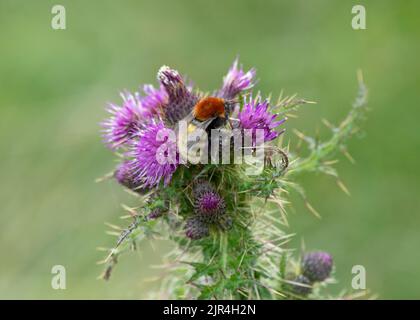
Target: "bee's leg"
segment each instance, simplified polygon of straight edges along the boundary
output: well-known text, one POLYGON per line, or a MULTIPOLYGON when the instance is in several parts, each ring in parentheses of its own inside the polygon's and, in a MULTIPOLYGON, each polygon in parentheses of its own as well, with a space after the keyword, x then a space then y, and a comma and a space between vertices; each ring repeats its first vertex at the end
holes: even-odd
POLYGON ((234 129, 233 123, 229 116, 226 114, 225 117, 229 124, 232 130, 233 129, 234 129))
POLYGON ((228 118, 228 121, 230 125, 231 129, 234 129, 233 123, 230 118, 229 120, 228 118))

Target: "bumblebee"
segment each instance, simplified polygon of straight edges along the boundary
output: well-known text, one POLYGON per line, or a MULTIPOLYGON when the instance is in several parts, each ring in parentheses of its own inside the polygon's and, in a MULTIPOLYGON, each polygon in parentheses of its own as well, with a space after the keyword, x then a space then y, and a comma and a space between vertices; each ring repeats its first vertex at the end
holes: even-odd
POLYGON ((188 131, 190 132, 194 131, 197 127, 205 130, 219 128, 223 126, 228 122, 232 125, 230 119, 230 115, 236 102, 237 101, 231 100, 226 100, 221 98, 215 97, 206 97, 198 101, 199 102, 194 106, 189 118, 190 122, 188 127, 188 131))
MULTIPOLYGON (((187 122, 187 136, 180 136, 181 143, 187 147, 185 151, 180 150, 182 155, 185 157, 187 152, 195 141, 188 139, 188 136, 196 135, 199 131, 199 136, 203 144, 200 146, 203 147, 205 142, 203 137, 205 133, 210 134, 212 129, 216 129, 224 127, 228 122, 233 129, 233 125, 230 116, 237 101, 235 100, 228 100, 216 97, 206 97, 201 99, 196 103, 191 112, 184 120, 187 122)), ((187 157, 191 160, 191 154, 187 157)))

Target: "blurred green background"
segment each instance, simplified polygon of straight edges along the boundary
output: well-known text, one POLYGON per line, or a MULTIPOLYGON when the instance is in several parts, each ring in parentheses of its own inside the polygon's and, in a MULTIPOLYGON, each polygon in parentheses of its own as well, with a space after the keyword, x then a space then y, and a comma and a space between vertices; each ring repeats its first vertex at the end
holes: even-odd
POLYGON ((105 221, 120 223, 121 203, 134 204, 134 200, 112 181, 96 184, 94 179, 112 170, 115 158, 102 144, 98 124, 105 116, 104 106, 107 101, 120 102, 118 92, 123 89, 136 90, 141 83, 154 83, 157 70, 163 63, 173 66, 194 80, 202 89, 210 90, 221 85, 221 79, 237 54, 246 68, 256 66, 260 80, 257 88, 266 93, 283 91, 317 101, 318 105, 302 108, 299 118, 289 120, 287 137, 296 145, 292 127, 312 134, 319 128, 323 137, 328 131, 319 124, 322 117, 336 123, 345 116, 356 92, 356 70, 361 67, 370 90, 369 119, 364 125, 365 137, 351 140, 350 150, 357 162, 354 166, 342 158, 337 168, 351 192, 351 198, 339 190, 332 179, 324 176, 307 176, 301 178, 311 202, 323 216, 320 221, 306 210, 299 198, 294 198, 294 207, 290 212, 290 231, 298 234, 293 244, 298 248, 303 239, 307 248, 327 250, 334 254, 339 284, 329 287, 333 293, 350 286, 352 265, 366 266, 368 287, 382 298, 420 298, 419 160, 420 150, 419 128, 420 38, 420 2, 416 1, 210 1, 83 1, 79 0, 43 1, 0 1, 0 6, 0 283, 0 298, 145 298, 153 284, 143 280, 160 273, 150 266, 159 263, 168 245, 160 244, 154 249, 146 242, 137 253, 123 256, 109 283, 96 279, 103 269, 95 263, 104 256, 95 247, 113 245, 114 239, 105 234, 105 221), (351 28, 351 7, 363 3, 367 11, 367 29, 356 31, 351 28), (52 30, 51 25, 51 8, 56 3, 66 7, 67 30, 52 30), (51 268, 59 263, 67 269, 67 290, 51 289, 51 268))

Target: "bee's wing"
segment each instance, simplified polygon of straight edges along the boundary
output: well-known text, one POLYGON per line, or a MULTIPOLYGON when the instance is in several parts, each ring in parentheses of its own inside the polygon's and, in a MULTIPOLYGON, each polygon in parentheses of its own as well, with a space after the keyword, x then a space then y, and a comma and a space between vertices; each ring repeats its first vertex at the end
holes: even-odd
POLYGON ((194 119, 194 117, 193 112, 191 112, 182 120, 188 123, 192 122, 194 119))
POLYGON ((206 120, 201 122, 197 121, 194 124, 198 127, 204 130, 208 129, 206 128, 218 117, 212 117, 206 120))
POLYGON ((189 152, 193 146, 197 147, 197 130, 201 129, 202 131, 199 138, 201 142, 199 145, 201 149, 205 147, 205 143, 207 143, 207 135, 205 131, 207 128, 216 117, 210 118, 204 121, 197 121, 191 114, 184 119, 187 124, 187 130, 182 132, 178 132, 178 142, 179 152, 182 158, 188 160, 193 163, 197 163, 200 159, 189 152))
MULTIPOLYGON (((212 121, 213 121, 218 117, 212 117, 204 121, 200 121, 196 120, 192 112, 185 117, 185 118, 180 121, 182 121, 187 124, 188 132, 189 133, 194 132, 192 131, 196 129, 194 128, 200 128, 204 130, 206 130, 209 125, 210 125, 212 121)), ((176 125, 176 130, 180 129, 179 128, 179 124, 176 125)))

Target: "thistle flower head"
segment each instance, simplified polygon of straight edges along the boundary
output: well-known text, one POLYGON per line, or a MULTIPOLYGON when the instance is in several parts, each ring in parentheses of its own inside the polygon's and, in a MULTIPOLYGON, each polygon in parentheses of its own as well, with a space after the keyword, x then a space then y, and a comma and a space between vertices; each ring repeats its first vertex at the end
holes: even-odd
POLYGON ((256 129, 264 129, 264 141, 270 141, 276 138, 285 131, 284 129, 280 131, 273 130, 277 127, 285 122, 287 118, 277 121, 276 120, 277 115, 269 112, 269 102, 266 100, 261 102, 259 98, 255 99, 251 97, 245 103, 242 110, 239 112, 238 117, 240 123, 240 127, 244 129, 253 129, 253 135, 256 129))
POLYGON ((224 200, 217 192, 213 191, 209 191, 204 193, 196 199, 195 204, 196 213, 211 220, 218 217, 223 214, 224 214, 225 210, 225 204, 224 200))
POLYGON ((255 83, 254 79, 256 74, 256 69, 251 69, 247 72, 243 72, 242 66, 239 66, 238 59, 236 59, 226 75, 223 79, 223 87, 219 90, 218 95, 223 98, 228 99, 232 99, 236 96, 242 91, 249 89, 253 87, 255 83))
POLYGON ((176 145, 176 140, 172 139, 173 131, 165 127, 162 121, 158 120, 145 125, 139 132, 138 137, 132 144, 131 149, 127 155, 132 159, 130 162, 132 172, 135 177, 135 181, 145 187, 156 187, 162 180, 165 185, 169 184, 170 180, 178 165, 178 157, 176 145))
POLYGON ((195 184, 193 191, 194 205, 196 214, 202 217, 205 221, 210 222, 214 222, 220 218, 225 212, 226 205, 224 200, 219 194, 207 181, 201 181, 195 184))
POLYGON ((323 252, 311 252, 304 255, 301 264, 302 274, 313 282, 320 282, 326 280, 330 276, 332 269, 333 265, 333 261, 332 257, 329 253, 323 252))
POLYGON ((136 135, 139 122, 142 118, 141 110, 139 107, 139 100, 134 96, 130 94, 126 95, 122 94, 123 100, 124 100, 122 106, 110 104, 107 110, 112 116, 103 122, 102 121, 103 131, 103 136, 106 144, 112 149, 117 149, 121 147, 136 135))
POLYGON ((206 237, 209 235, 209 228, 205 222, 198 216, 193 216, 187 220, 185 227, 186 232, 186 236, 191 239, 196 240, 206 237))
POLYGON ((168 96, 166 91, 162 85, 157 89, 152 85, 148 84, 143 86, 144 96, 140 97, 141 108, 143 112, 143 114, 146 118, 150 118, 150 117, 160 113, 165 105, 168 103, 168 96))
POLYGON ((184 119, 191 111, 198 100, 198 98, 184 82, 179 72, 167 66, 162 66, 158 72, 157 77, 163 88, 165 89, 168 96, 168 101, 163 111, 166 122, 171 125, 175 125, 180 120, 184 119))
POLYGON ((121 93, 121 95, 123 102, 121 106, 110 104, 107 110, 111 115, 108 119, 102 122, 105 142, 111 149, 117 149, 125 145, 138 133, 138 129, 141 124, 148 121, 152 117, 159 114, 164 105, 167 103, 168 97, 166 92, 162 86, 158 90, 151 85, 146 85, 142 88, 144 93, 142 96, 139 92, 133 93, 127 92, 121 93))

